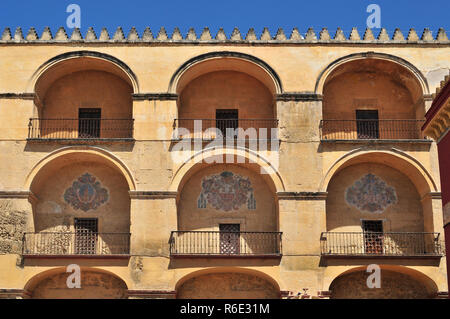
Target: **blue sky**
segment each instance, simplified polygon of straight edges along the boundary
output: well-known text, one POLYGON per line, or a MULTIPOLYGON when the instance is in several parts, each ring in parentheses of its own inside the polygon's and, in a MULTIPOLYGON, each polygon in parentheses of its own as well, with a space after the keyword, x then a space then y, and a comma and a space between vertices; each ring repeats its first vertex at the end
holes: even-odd
POLYGON ((381 7, 381 26, 387 28, 391 37, 395 28, 400 28, 406 36, 410 27, 416 28, 420 36, 424 27, 430 28, 435 36, 439 27, 444 27, 450 37, 450 0, 429 0, 425 1, 411 0, 295 0, 250 1, 246 0, 165 0, 111 0, 107 1, 81 0, 1 0, 2 6, 0 13, 0 28, 10 27, 13 32, 16 27, 21 26, 25 35, 31 26, 35 27, 40 35, 45 26, 50 26, 54 34, 59 26, 65 26, 70 36, 71 30, 66 25, 67 16, 66 7, 73 3, 81 6, 81 28, 84 35, 88 27, 93 26, 98 36, 102 27, 107 27, 111 36, 118 26, 122 26, 126 34, 133 25, 141 33, 148 25, 155 35, 162 25, 170 34, 177 25, 185 36, 189 27, 194 27, 199 35, 204 26, 209 26, 214 37, 219 27, 223 27, 228 36, 236 25, 244 36, 250 27, 254 27, 257 34, 261 33, 264 27, 268 27, 273 35, 280 26, 289 34, 293 27, 298 27, 303 34, 311 26, 318 32, 323 27, 328 27, 332 36, 339 25, 347 35, 355 25, 362 34, 366 26, 366 19, 371 14, 366 12, 367 5, 374 3, 381 7))

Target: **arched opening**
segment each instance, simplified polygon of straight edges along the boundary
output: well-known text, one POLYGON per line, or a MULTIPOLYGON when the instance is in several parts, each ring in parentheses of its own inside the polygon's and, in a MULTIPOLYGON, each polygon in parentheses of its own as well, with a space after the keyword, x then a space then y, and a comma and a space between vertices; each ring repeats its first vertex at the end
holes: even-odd
POLYGON ((369 288, 367 284, 368 277, 372 273, 367 273, 365 268, 361 267, 352 269, 340 275, 334 279, 330 286, 331 296, 332 299, 422 299, 435 298, 437 291, 437 286, 431 279, 417 271, 403 267, 387 266, 381 266, 380 277, 380 288, 369 288))
MULTIPOLYGON (((267 139, 271 129, 277 127, 275 96, 281 89, 281 84, 276 74, 268 65, 256 58, 243 54, 227 52, 218 52, 218 53, 198 57, 189 61, 178 70, 172 79, 170 89, 179 94, 177 127, 187 129, 191 135, 194 130, 194 120, 201 120, 203 132, 209 128, 219 129, 224 136, 227 129, 255 129, 257 135, 262 128, 270 131, 265 135, 267 139)), ((216 138, 215 132, 208 135, 203 135, 203 138, 216 138)))
POLYGON ((404 139, 418 139, 423 138, 420 129, 425 115, 425 105, 423 99, 423 84, 420 77, 408 68, 406 62, 380 55, 373 54, 368 56, 356 56, 340 62, 328 69, 323 76, 327 77, 318 84, 323 85, 323 107, 322 140, 386 139, 391 140, 404 139))
POLYGON ((67 284, 69 276, 73 275, 73 272, 65 272, 65 269, 57 268, 37 275, 29 280, 25 288, 29 298, 36 299, 124 299, 128 298, 128 289, 126 283, 116 275, 99 269, 89 268, 81 268, 80 279, 80 288, 69 288, 67 284))
POLYGON ((212 271, 192 274, 180 280, 177 286, 177 298, 180 299, 276 299, 280 298, 280 289, 273 279, 267 279, 268 275, 262 276, 259 272, 251 271, 242 271, 234 269, 227 270, 215 269, 212 271))
POLYGON ((430 200, 424 197, 431 191, 425 177, 403 160, 390 154, 379 152, 371 152, 353 157, 342 163, 334 172, 327 185, 326 214, 327 233, 323 238, 323 252, 327 254, 356 255, 436 256, 440 255, 440 235, 434 232, 433 208, 430 200))
POLYGON ((87 52, 73 52, 54 58, 42 66, 35 75, 34 87, 36 108, 35 117, 30 123, 29 139, 39 139, 116 138, 132 138, 132 95, 137 84, 135 79, 123 63, 109 56, 87 52))
POLYGON ((275 187, 270 177, 264 174, 260 174, 260 167, 255 164, 213 164, 200 163, 193 166, 183 178, 179 186, 179 194, 177 206, 178 214, 178 231, 173 234, 171 245, 171 252, 175 255, 226 255, 237 256, 248 255, 257 256, 261 255, 274 256, 281 256, 281 235, 278 224, 278 205, 275 194, 275 187))
POLYGON ((64 152, 44 164, 32 178, 30 189, 34 197, 32 204, 33 210, 34 232, 25 234, 24 255, 129 255, 130 225, 130 200, 129 193, 130 187, 126 178, 114 163, 99 155, 85 150, 81 151, 64 152))

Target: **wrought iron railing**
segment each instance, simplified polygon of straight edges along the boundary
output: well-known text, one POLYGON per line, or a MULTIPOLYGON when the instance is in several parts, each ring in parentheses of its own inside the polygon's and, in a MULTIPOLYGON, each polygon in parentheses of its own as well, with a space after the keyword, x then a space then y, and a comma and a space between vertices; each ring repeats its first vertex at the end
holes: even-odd
POLYGON ((225 138, 252 139, 277 139, 278 135, 277 131, 278 125, 278 119, 175 119, 173 127, 174 127, 174 139, 184 138, 207 139, 213 139, 222 137, 225 138), (233 134, 228 133, 232 128, 233 134), (239 128, 243 130, 235 131, 239 128))
POLYGON ((421 127, 425 120, 406 119, 402 120, 380 119, 382 120, 321 120, 320 125, 320 130, 321 140, 365 140, 369 139, 386 140, 409 140, 426 139, 421 133, 421 127))
POLYGON ((94 255, 106 256, 111 255, 129 255, 130 251, 130 233, 85 233, 63 232, 41 232, 39 233, 25 233, 23 239, 23 255, 42 256, 86 255, 85 256, 94 255))
POLYGON ((173 231, 169 240, 171 256, 195 255, 204 256, 281 256, 282 252, 281 232, 236 232, 214 231, 173 231))
POLYGON ((31 118, 28 125, 28 139, 132 139, 133 135, 134 119, 53 119, 31 118))
POLYGON ((409 257, 442 256, 444 245, 439 233, 413 232, 325 232, 321 234, 321 254, 325 256, 400 256, 409 257))

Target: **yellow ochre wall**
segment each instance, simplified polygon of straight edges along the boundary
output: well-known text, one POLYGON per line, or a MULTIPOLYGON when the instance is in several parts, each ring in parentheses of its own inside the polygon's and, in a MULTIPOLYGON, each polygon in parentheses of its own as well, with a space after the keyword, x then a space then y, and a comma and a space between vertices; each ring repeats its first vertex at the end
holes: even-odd
MULTIPOLYGON (((56 274, 44 272, 74 263, 105 273, 112 273, 123 281, 130 292, 141 291, 172 297, 182 283, 189 287, 189 279, 208 274, 239 273, 266 279, 278 290, 295 294, 307 287, 309 295, 318 296, 320 291, 328 291, 334 279, 353 268, 377 262, 404 274, 412 270, 422 273, 421 282, 433 283, 434 292, 448 292, 444 258, 436 260, 348 260, 324 263, 320 255, 320 234, 338 227, 346 217, 351 225, 364 216, 343 202, 343 188, 370 170, 398 189, 399 203, 384 213, 391 220, 392 230, 442 232, 442 211, 436 146, 434 142, 320 143, 319 123, 325 116, 350 114, 353 99, 378 97, 383 117, 418 118, 431 104, 430 96, 450 67, 450 47, 446 45, 334 44, 271 45, 223 44, 143 44, 129 45, 76 43, 64 44, 39 43, 29 44, 1 44, 0 57, 0 281, 0 290, 27 290, 29 296, 37 284, 28 283, 56 274), (195 258, 176 260, 170 258, 168 241, 172 230, 214 226, 195 216, 195 209, 186 209, 196 203, 201 177, 225 170, 232 170, 249 176, 254 184, 258 210, 250 212, 240 212, 232 217, 254 214, 263 218, 250 218, 246 227, 283 232, 283 256, 279 259, 221 259, 195 258), (20 255, 22 233, 37 231, 36 226, 46 228, 50 220, 39 220, 47 202, 60 202, 64 190, 84 171, 90 171, 110 190, 111 202, 95 212, 82 213, 102 215, 104 225, 109 223, 114 230, 129 229, 132 234, 130 260, 52 259, 23 260, 20 255), (213 118, 212 108, 229 103, 251 118, 275 117, 279 120, 280 152, 277 174, 261 177, 253 170, 234 165, 203 167, 194 173, 171 156, 171 136, 174 118, 191 115, 213 118), (74 142, 27 142, 28 118, 37 116, 40 109, 59 116, 73 116, 77 103, 100 104, 113 117, 134 117, 134 142, 97 142, 91 145, 74 142), (228 51, 250 55, 262 60, 277 73, 283 90, 278 93, 261 77, 243 64, 240 70, 220 70, 221 59, 217 59, 215 73, 199 72, 177 98, 163 98, 169 92, 170 82, 176 70, 188 60, 204 53, 228 51), (330 72, 329 65, 342 57, 375 51, 374 59, 385 59, 397 65, 398 60, 386 58, 392 56, 406 60, 419 70, 428 83, 423 92, 417 94, 418 83, 407 88, 388 83, 389 77, 383 70, 372 82, 363 81, 368 74, 343 74, 326 83, 325 78, 330 72), (91 57, 93 67, 97 62, 102 65, 81 70, 69 63, 59 78, 49 80, 46 96, 30 96, 47 60, 61 54, 78 51, 100 52, 122 61, 134 73, 136 81, 132 80, 114 64, 91 57), (314 98, 292 98, 287 95, 300 92, 305 95, 316 93, 314 98), (137 95, 131 100, 131 86, 137 95), (201 96, 213 94, 211 101, 201 96), (184 171, 192 175, 184 181, 184 171)), ((72 218, 75 213, 68 208, 64 214, 72 218)), ((408 76, 414 77, 413 72, 402 64, 408 76)), ((6 291, 4 296, 15 297, 14 293, 6 291)))

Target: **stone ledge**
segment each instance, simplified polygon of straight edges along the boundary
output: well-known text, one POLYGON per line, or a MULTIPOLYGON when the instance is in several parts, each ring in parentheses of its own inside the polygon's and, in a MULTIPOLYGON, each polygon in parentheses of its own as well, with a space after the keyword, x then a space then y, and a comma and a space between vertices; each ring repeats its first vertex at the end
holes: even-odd
POLYGON ((177 192, 163 191, 129 191, 130 198, 133 199, 159 199, 176 198, 177 196, 177 192))
POLYGON ((277 193, 278 199, 287 200, 325 200, 327 197, 328 192, 279 192, 277 193))

